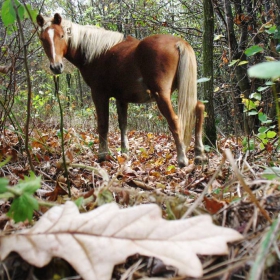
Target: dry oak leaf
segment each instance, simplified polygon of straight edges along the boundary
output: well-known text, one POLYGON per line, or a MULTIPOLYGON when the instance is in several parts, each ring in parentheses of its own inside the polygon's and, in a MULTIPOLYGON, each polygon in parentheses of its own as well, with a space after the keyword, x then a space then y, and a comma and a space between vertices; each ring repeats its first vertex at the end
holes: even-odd
POLYGON ((19 253, 21 257, 31 264, 40 267, 44 266, 54 257, 61 257, 70 263, 83 279, 95 280, 107 280, 111 278, 114 265, 125 262, 126 258, 136 253, 147 256, 151 256, 161 259, 165 264, 177 267, 179 275, 187 275, 199 278, 203 273, 201 263, 196 254, 208 255, 213 254, 228 254, 227 243, 242 239, 242 235, 234 230, 213 225, 210 216, 206 215, 199 216, 184 220, 177 220, 169 221, 162 219, 161 209, 156 204, 147 204, 124 209, 119 209, 116 203, 105 204, 93 211, 80 214, 74 202, 66 202, 65 205, 53 207, 43 215, 33 228, 22 231, 18 233, 0 237, 0 256, 2 261, 12 251, 19 253))

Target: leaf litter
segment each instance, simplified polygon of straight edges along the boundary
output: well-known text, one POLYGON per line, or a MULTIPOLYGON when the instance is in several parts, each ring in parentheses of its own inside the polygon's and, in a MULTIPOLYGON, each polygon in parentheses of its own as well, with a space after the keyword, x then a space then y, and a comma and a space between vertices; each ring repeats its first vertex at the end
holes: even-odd
MULTIPOLYGON (((36 131, 32 136, 32 152, 37 174, 42 177, 42 184, 36 195, 43 201, 67 205, 69 200, 83 199, 79 207, 81 212, 92 215, 113 201, 122 208, 133 209, 131 206, 157 204, 161 209, 163 219, 181 221, 180 218, 203 217, 205 213, 211 215, 214 223, 225 229, 230 227, 244 236, 242 240, 229 245, 229 255, 216 257, 214 252, 210 252, 209 256, 197 253, 203 269, 203 277, 188 272, 183 275, 197 276, 201 279, 233 279, 249 275, 247 279, 255 279, 256 275, 262 279, 276 279, 280 272, 279 261, 279 181, 275 177, 268 180, 260 175, 275 157, 272 150, 254 156, 243 153, 241 143, 235 139, 219 139, 217 151, 212 150, 208 153, 209 161, 208 166, 194 166, 193 161, 193 145, 188 152, 190 165, 182 169, 177 168, 175 149, 172 138, 168 135, 131 131, 128 136, 131 148, 129 156, 119 152, 120 141, 118 133, 110 133, 109 138, 111 157, 109 161, 97 165, 98 141, 94 133, 82 131, 78 132, 71 128, 67 130, 65 139, 66 153, 72 197, 68 197, 66 181, 61 164, 61 143, 56 129, 45 129, 45 131, 36 131), (232 150, 234 160, 230 159, 230 155, 223 151, 229 148, 232 150), (252 191, 249 195, 247 187, 252 191), (256 261, 258 266, 252 265, 256 261), (252 201, 254 196, 257 202, 252 201)), ((149 252, 125 249, 130 246, 124 245, 112 251, 112 246, 107 244, 108 249, 102 251, 104 258, 111 262, 104 271, 109 269, 113 279, 144 279, 149 277, 178 278, 181 273, 178 263, 167 262, 164 258, 164 252, 152 255, 153 244, 148 246, 149 252), (112 255, 119 255, 123 253, 118 261, 112 261, 112 255), (113 275, 111 271, 115 264, 113 275)), ((27 175, 28 168, 25 163, 24 156, 18 148, 19 139, 13 131, 6 130, 5 137, 1 137, 0 148, 1 161, 10 155, 10 162, 0 169, 0 176, 8 178, 11 186, 27 175)), ((9 201, 1 201, 0 223, 2 231, 1 237, 15 239, 19 238, 28 239, 19 229, 27 228, 26 232, 36 229, 41 225, 45 226, 45 216, 54 211, 42 206, 34 213, 33 220, 36 226, 29 228, 29 222, 15 224, 5 215, 9 210, 9 201)), ((72 267, 86 279, 82 271, 85 265, 75 253, 71 262, 67 258, 69 252, 61 255, 50 253, 48 257, 53 267, 62 258, 70 263, 63 266, 63 272, 58 273, 61 277, 65 271, 72 271, 72 267)), ((39 241, 33 241, 38 245, 37 254, 46 254, 56 246, 42 237, 39 241), (46 251, 38 249, 45 246, 46 251)), ((170 243, 164 251, 176 251, 175 256, 181 260, 192 251, 189 247, 180 252, 174 249, 174 244, 170 243)), ((3 262, 4 267, 12 258, 19 259, 18 255, 10 254, 3 262)), ((197 236, 212 226, 203 221, 203 225, 197 236)), ((35 262, 25 259, 30 267, 39 266, 36 258, 35 262)), ((75 236, 68 228, 64 231, 69 234, 65 239, 75 236)), ((120 218, 117 208, 113 221, 120 218)), ((194 262, 196 258, 196 250, 190 261, 194 262)), ((95 267, 102 268, 102 264, 98 261, 95 267)), ((6 272, 13 271, 13 267, 8 266, 6 272)), ((71 222, 66 219, 65 226, 70 226, 71 222)), ((19 249, 13 249, 24 257, 26 253, 21 254, 19 249)), ((145 234, 141 226, 137 232, 145 234)), ((43 271, 35 268, 38 276, 43 271)), ((79 220, 84 214, 76 213, 79 220)), ((111 279, 102 277, 89 279, 111 279)), ((16 244, 27 244, 26 240, 22 242, 16 244)), ((99 242, 89 241, 94 244, 99 242)), ((195 269, 197 274, 200 269, 195 269)), ((5 275, 3 268, 1 273, 5 275)), ((3 251, 1 246, 1 257, 3 251)))

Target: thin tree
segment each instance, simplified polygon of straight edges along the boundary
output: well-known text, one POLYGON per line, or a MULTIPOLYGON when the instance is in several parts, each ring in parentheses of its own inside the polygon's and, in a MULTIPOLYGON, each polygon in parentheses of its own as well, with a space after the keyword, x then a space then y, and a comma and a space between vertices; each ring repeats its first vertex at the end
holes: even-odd
POLYGON ((213 92, 213 50, 214 28, 214 13, 212 4, 211 0, 203 0, 203 8, 204 12, 203 19, 203 31, 204 29, 203 36, 203 76, 211 79, 203 84, 203 93, 204 99, 208 101, 206 104, 206 108, 207 116, 205 119, 205 132, 206 136, 205 139, 205 143, 215 145, 216 141, 216 131, 214 111, 213 92))

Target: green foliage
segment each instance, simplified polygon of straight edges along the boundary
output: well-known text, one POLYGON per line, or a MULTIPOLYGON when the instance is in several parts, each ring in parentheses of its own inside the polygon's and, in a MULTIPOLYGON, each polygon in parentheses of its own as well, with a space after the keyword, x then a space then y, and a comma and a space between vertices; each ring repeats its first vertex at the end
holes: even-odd
POLYGON ((263 51, 263 48, 257 45, 253 45, 255 46, 252 46, 246 49, 245 52, 245 53, 248 57, 251 56, 255 55, 255 54, 263 51))
POLYGON ((212 147, 208 145, 204 145, 204 151, 207 152, 207 153, 211 151, 212 147))
POLYGON ((97 197, 97 205, 100 206, 104 204, 106 204, 112 202, 114 199, 112 194, 109 190, 105 189, 100 192, 99 193, 97 197))
POLYGON ((248 63, 248 61, 246 60, 239 61, 241 60, 239 59, 235 60, 231 60, 233 61, 230 63, 229 62, 229 67, 233 66, 233 65, 237 64, 237 66, 240 66, 248 63))
POLYGON ((9 181, 5 178, 0 178, 0 194, 2 194, 6 192, 7 192, 7 188, 9 181))
POLYGON ((41 177, 36 177, 34 173, 30 171, 30 177, 25 176, 24 180, 20 180, 18 184, 14 186, 8 186, 8 180, 5 178, 0 178, 0 198, 14 198, 9 211, 7 214, 9 217, 13 218, 15 222, 25 221, 27 218, 30 222, 32 220, 33 212, 34 210, 38 210, 39 205, 37 200, 33 196, 37 189, 39 189, 41 185, 41 177))
POLYGON ((280 168, 278 167, 266 167, 262 174, 262 178, 263 177, 269 180, 280 179, 280 168))
MULTIPOLYGON (((13 4, 11 0, 5 0, 2 6, 1 17, 4 24, 7 28, 10 24, 13 24, 16 20, 16 12, 13 6, 13 4)), ((24 9, 20 8, 18 8, 18 10, 19 16, 23 16, 24 12, 24 9)), ((16 6, 20 6, 19 5, 18 1, 14 0, 16 6)))
POLYGON ((199 79, 198 78, 197 83, 202 83, 210 81, 212 79, 209 77, 203 77, 199 79))
POLYGON ((20 20, 23 20, 29 18, 29 13, 33 22, 35 22, 36 16, 38 13, 38 11, 33 9, 32 8, 30 4, 28 4, 25 6, 22 4, 17 0, 5 0, 2 6, 1 13, 1 18, 5 26, 8 27, 15 24, 16 20, 16 14, 18 14, 20 20), (14 1, 14 6, 13 4, 14 1))
POLYGON ((9 211, 7 214, 9 217, 13 218, 15 222, 25 221, 27 218, 30 222, 32 220, 33 212, 34 210, 38 210, 38 203, 36 199, 33 196, 26 192, 19 196, 14 199, 9 211))
POLYGON ((253 151, 255 148, 255 144, 254 140, 247 137, 244 137, 242 141, 243 151, 253 151))
MULTIPOLYGON (((258 130, 257 137, 260 142, 259 147, 260 149, 264 149, 266 144, 268 144, 270 140, 271 139, 275 138, 278 134, 273 130, 275 129, 275 125, 270 126, 266 126, 272 122, 265 113, 262 112, 257 110, 260 103, 262 97, 260 93, 253 93, 250 95, 250 99, 243 98, 244 110, 248 115, 249 116, 257 115, 261 125, 258 130)), ((252 139, 247 139, 249 138, 245 137, 242 142, 245 151, 250 150, 250 151, 255 149, 256 148, 255 143, 252 139)), ((266 87, 261 87, 264 88, 266 87)))
POLYGON ((263 79, 275 79, 279 77, 280 77, 280 61, 274 62, 276 61, 271 61, 273 62, 264 62, 253 66, 249 68, 248 73, 249 76, 252 77, 263 79))

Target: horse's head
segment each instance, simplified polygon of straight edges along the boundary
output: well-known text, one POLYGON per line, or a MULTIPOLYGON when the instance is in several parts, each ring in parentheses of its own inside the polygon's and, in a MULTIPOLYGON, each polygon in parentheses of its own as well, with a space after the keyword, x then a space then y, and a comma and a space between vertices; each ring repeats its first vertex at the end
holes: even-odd
POLYGON ((55 74, 62 74, 64 66, 62 59, 67 51, 67 43, 65 39, 66 34, 61 24, 62 20, 61 16, 57 12, 52 20, 48 21, 40 15, 37 16, 37 23, 41 28, 40 39, 42 43, 44 49, 50 61, 50 67, 51 71, 55 74))

